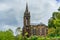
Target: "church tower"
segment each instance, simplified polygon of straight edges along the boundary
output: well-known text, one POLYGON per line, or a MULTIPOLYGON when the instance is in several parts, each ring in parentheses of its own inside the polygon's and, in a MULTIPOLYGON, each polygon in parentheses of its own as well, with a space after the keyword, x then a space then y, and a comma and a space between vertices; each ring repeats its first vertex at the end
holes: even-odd
POLYGON ((24 20, 23 20, 24 26, 23 26, 23 36, 25 36, 26 35, 28 37, 31 36, 30 30, 31 31, 31 27, 30 27, 30 13, 28 9, 28 4, 26 3, 26 9, 24 13, 24 18, 23 18, 24 20), (27 34, 27 35, 26 34, 27 34))
POLYGON ((26 9, 24 15, 24 26, 30 26, 30 13, 28 9, 28 5, 26 3, 26 9))

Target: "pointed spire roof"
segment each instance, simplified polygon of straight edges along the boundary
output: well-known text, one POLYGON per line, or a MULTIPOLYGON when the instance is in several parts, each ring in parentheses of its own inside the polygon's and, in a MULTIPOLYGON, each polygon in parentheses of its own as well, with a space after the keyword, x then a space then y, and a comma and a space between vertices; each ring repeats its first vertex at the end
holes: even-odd
POLYGON ((26 10, 28 13, 28 3, 26 3, 26 10))

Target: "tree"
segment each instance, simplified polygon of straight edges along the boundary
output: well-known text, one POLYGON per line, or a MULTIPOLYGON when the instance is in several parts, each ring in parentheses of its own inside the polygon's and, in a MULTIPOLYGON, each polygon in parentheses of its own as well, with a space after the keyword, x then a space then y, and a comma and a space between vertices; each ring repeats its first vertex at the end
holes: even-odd
POLYGON ((55 27, 60 27, 60 11, 58 12, 53 12, 53 14, 51 18, 49 19, 48 23, 48 27, 51 28, 52 27, 57 28, 55 27))
POLYGON ((48 29, 49 33, 48 31, 49 35, 54 36, 59 36, 60 34, 60 30, 59 32, 60 28, 60 8, 58 12, 53 12, 53 14, 51 18, 49 19, 48 23, 49 31, 48 29), (52 28, 53 28, 53 29, 52 30, 52 28))
POLYGON ((14 36, 12 30, 8 29, 10 30, 4 31, 0 31, 0 40, 14 40, 14 36))

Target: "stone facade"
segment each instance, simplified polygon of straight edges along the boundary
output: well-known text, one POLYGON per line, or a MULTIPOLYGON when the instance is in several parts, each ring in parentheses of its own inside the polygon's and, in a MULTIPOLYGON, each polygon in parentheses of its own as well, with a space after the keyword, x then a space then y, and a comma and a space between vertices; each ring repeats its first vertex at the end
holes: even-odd
POLYGON ((30 37, 32 35, 42 36, 46 36, 48 33, 48 27, 44 24, 40 23, 42 24, 34 25, 30 25, 30 13, 28 9, 28 5, 26 3, 26 8, 23 19, 25 20, 23 20, 24 22, 23 21, 24 25, 22 31, 23 29, 22 33, 24 37, 26 33, 29 33, 25 36, 30 37))
POLYGON ((48 27, 44 24, 40 24, 36 25, 31 25, 31 35, 43 36, 46 36, 48 33, 48 27))

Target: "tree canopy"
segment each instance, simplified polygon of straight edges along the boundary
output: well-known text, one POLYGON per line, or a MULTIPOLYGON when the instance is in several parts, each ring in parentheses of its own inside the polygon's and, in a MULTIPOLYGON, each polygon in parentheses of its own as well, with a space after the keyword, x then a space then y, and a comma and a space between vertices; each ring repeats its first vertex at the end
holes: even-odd
POLYGON ((54 12, 51 18, 50 18, 48 22, 48 26, 49 28, 52 27, 57 28, 55 27, 60 27, 60 12, 54 12))
POLYGON ((10 30, 4 31, 0 31, 0 40, 14 40, 14 36, 12 30, 8 29, 10 30))

